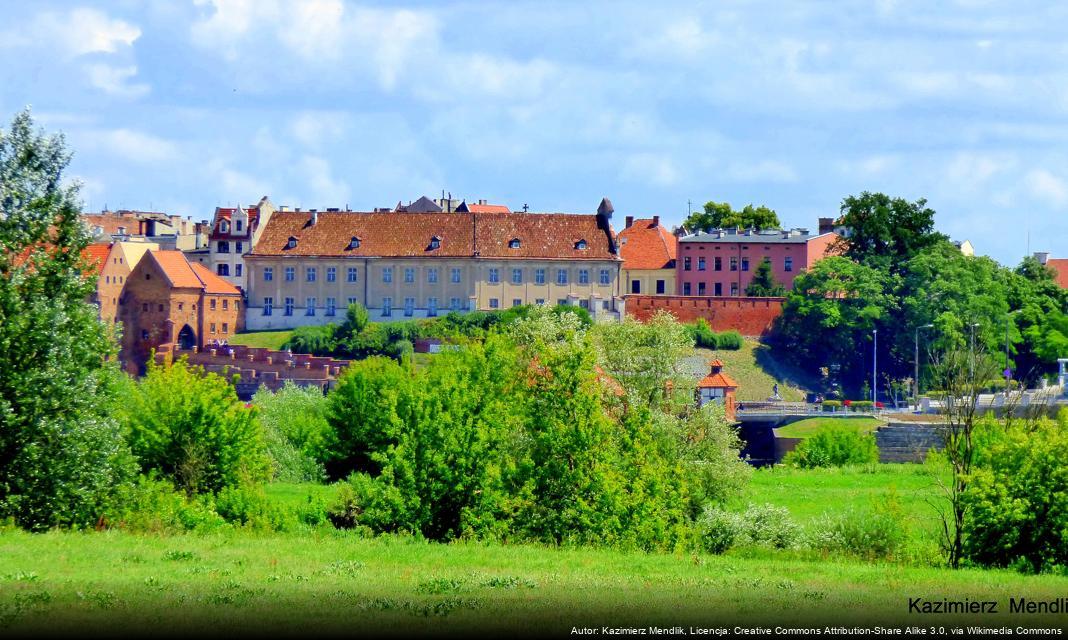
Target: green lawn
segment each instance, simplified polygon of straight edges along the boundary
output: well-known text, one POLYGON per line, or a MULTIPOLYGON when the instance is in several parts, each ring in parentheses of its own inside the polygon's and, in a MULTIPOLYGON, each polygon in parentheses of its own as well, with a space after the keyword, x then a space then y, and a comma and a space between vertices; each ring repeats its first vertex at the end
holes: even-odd
POLYGON ((229 344, 242 345, 260 348, 268 348, 274 350, 280 350, 293 332, 292 330, 283 330, 279 331, 261 331, 236 334, 229 339, 229 344))
POLYGON ((782 437, 797 438, 803 438, 811 436, 824 429, 835 427, 845 428, 862 433, 872 433, 884 422, 872 417, 850 417, 844 418, 816 417, 798 421, 776 429, 776 434, 782 437))
POLYGON ((785 401, 796 402, 805 400, 805 384, 801 375, 774 359, 768 347, 754 339, 745 339, 740 350, 712 350, 697 348, 693 357, 687 359, 688 366, 693 370, 695 375, 708 373, 707 362, 716 357, 724 362, 724 372, 740 383, 736 396, 739 401, 760 401, 768 399, 772 394, 774 383, 779 382, 779 394, 785 401))
POLYGON ((0 534, 0 635, 48 632, 77 636, 166 630, 166 634, 269 632, 273 635, 320 633, 441 633, 475 629, 565 635, 575 626, 771 625, 778 624, 854 625, 863 623, 942 625, 980 622, 989 625, 1062 626, 1064 616, 1008 614, 1008 596, 1052 599, 1068 592, 1068 577, 1026 576, 1007 571, 949 570, 777 556, 758 558, 682 554, 654 555, 615 551, 465 543, 438 545, 400 538, 363 539, 344 531, 299 535, 212 535, 142 536, 112 532, 30 534, 9 530, 0 534), (922 597, 1000 601, 1002 613, 991 616, 908 616, 908 597, 922 597))

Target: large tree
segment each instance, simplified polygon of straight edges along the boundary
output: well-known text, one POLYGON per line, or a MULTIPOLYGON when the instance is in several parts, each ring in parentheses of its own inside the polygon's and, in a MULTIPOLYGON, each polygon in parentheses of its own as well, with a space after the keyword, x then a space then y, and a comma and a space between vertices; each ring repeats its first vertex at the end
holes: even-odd
POLYGON ((734 210, 729 203, 719 203, 710 201, 704 204, 703 211, 697 211, 690 214, 684 223, 685 227, 691 230, 706 231, 717 228, 745 228, 768 229, 780 228, 780 221, 775 211, 763 205, 757 206, 749 204, 740 210, 734 210))
POLYGON ((858 196, 848 196, 842 202, 840 224, 847 228, 847 234, 836 243, 834 249, 844 255, 869 266, 892 270, 922 250, 947 238, 934 230, 934 210, 926 206, 927 202, 922 198, 912 203, 900 197, 892 198, 885 194, 864 191, 858 196))
POLYGON ((758 264, 750 283, 746 288, 746 295, 752 297, 779 297, 784 295, 785 291, 785 287, 780 283, 775 280, 770 259, 766 257, 758 264))
POLYGON ((16 115, 9 132, 0 132, 0 519, 9 517, 30 530, 67 525, 92 525, 108 515, 134 468, 119 426, 109 415, 118 373, 107 357, 115 355, 113 336, 87 300, 96 285, 81 254, 90 239, 79 218, 78 187, 65 184, 62 175, 71 157, 61 136, 48 136, 35 129, 28 110, 16 115))

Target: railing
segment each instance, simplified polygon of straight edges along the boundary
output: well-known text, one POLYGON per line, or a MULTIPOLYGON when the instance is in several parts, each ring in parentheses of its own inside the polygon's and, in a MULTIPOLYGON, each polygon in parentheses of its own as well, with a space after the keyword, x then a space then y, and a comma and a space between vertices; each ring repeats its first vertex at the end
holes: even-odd
POLYGON ((835 407, 830 410, 825 409, 822 404, 797 402, 771 402, 763 401, 749 402, 743 401, 737 403, 736 410, 737 415, 754 416, 774 416, 807 415, 833 417, 847 417, 859 415, 881 415, 896 412, 891 408, 877 408, 873 407, 860 410, 845 406, 835 407))

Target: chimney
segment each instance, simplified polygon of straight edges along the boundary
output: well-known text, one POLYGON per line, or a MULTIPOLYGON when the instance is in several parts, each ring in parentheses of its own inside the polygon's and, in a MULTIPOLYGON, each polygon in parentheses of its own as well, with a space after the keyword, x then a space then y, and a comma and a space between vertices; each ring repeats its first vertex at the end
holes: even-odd
POLYGON ((1041 265, 1046 265, 1048 260, 1049 252, 1034 252, 1033 256, 1041 265))
POLYGON ((818 220, 818 231, 820 235, 833 231, 834 225, 834 219, 830 217, 820 217, 818 220))
POLYGON ((315 209, 311 209, 313 210, 310 210, 311 215, 310 220, 310 225, 314 226, 317 222, 318 215, 318 211, 315 209))
POLYGON ((655 227, 659 226, 659 215, 654 215, 653 218, 653 227, 655 227))
POLYGON ((630 228, 633 224, 634 220, 634 216, 626 216, 625 221, 625 228, 630 228))

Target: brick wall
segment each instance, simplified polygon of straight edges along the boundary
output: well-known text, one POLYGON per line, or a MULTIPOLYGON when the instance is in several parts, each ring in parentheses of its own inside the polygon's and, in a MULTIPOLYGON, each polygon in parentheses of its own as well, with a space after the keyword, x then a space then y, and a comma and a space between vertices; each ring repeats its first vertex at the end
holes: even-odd
POLYGON ((626 295, 626 314, 642 321, 648 320, 657 310, 663 309, 671 313, 681 322, 692 322, 699 318, 704 318, 715 332, 735 330, 745 336, 760 336, 768 333, 775 319, 781 314, 783 298, 711 297, 685 296, 658 296, 626 295))

